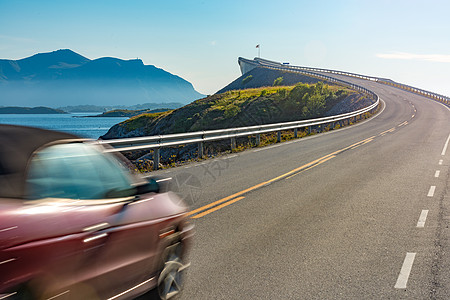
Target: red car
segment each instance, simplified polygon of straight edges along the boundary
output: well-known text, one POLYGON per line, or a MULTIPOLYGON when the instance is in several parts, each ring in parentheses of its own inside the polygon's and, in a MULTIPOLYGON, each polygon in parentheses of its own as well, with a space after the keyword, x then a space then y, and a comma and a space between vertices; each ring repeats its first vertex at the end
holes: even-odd
POLYGON ((41 129, 0 124, 0 299, 130 299, 154 289, 153 293, 162 299, 168 299, 180 292, 183 272, 189 264, 186 257, 193 234, 193 226, 188 223, 186 215, 188 209, 175 194, 160 190, 161 184, 155 179, 147 179, 131 171, 130 164, 123 156, 111 153, 94 141, 88 141, 69 134, 41 129))

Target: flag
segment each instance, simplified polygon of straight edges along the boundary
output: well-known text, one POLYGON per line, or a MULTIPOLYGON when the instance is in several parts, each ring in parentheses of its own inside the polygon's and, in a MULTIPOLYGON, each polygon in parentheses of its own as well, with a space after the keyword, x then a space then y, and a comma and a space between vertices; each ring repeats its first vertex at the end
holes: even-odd
POLYGON ((256 48, 260 48, 260 44, 258 44, 257 46, 256 44, 256 48))

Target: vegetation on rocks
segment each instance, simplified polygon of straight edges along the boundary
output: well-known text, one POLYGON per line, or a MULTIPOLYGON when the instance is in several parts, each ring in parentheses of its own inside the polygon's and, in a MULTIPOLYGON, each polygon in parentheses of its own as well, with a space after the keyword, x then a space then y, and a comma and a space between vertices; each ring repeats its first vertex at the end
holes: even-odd
POLYGON ((216 94, 193 102, 181 108, 164 112, 140 114, 114 126, 103 138, 112 138, 162 134, 178 133, 248 126, 300 120, 314 118, 323 116, 339 102, 349 97, 365 97, 354 91, 338 86, 329 86, 320 82, 315 84, 307 84, 299 83, 293 86, 277 86, 228 91, 220 94, 216 94))
MULTIPOLYGON (((372 100, 364 94, 340 86, 328 85, 321 82, 311 84, 300 83, 290 86, 277 86, 232 90, 206 97, 178 109, 162 112, 146 113, 136 116, 116 125, 110 129, 102 139, 169 134, 267 124, 281 122, 294 121, 334 115, 356 110, 368 105, 372 100)), ((160 169, 179 165, 185 162, 202 159, 198 157, 198 144, 190 144, 178 146, 160 148, 160 169)), ((230 140, 222 140, 203 143, 203 158, 212 157, 226 153, 241 151, 245 149, 257 146, 255 135, 236 138, 236 148, 230 149, 230 140)), ((153 150, 143 150, 124 153, 135 165, 138 170, 144 172, 153 170, 153 150)), ((346 122, 315 126, 311 128, 300 128, 297 133, 297 137, 313 134, 338 128, 346 122)), ((261 134, 259 147, 277 142, 277 132, 261 134)), ((293 130, 281 131, 281 142, 295 138, 293 130)), ((283 76, 273 79, 280 85, 283 80, 283 76)), ((347 125, 352 124, 347 119, 347 125)))
POLYGON ((275 79, 273 83, 273 86, 281 86, 284 79, 283 77, 279 77, 275 79))
POLYGON ((95 117, 130 117, 143 114, 147 114, 164 112, 169 110, 171 109, 166 108, 162 108, 160 109, 156 109, 152 110, 148 109, 142 110, 135 110, 121 109, 117 109, 105 112, 101 113, 103 114, 92 116, 95 117))

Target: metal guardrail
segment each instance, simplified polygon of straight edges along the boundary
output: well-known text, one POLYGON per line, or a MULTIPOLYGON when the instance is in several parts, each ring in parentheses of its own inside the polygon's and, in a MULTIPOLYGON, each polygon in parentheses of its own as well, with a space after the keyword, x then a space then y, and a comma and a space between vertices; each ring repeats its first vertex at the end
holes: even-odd
POLYGON ((283 64, 264 59, 259 58, 255 58, 255 62, 256 61, 262 65, 266 66, 267 65, 272 65, 283 66, 285 69, 300 70, 308 71, 313 72, 320 72, 334 74, 339 75, 343 75, 351 77, 359 78, 372 81, 378 81, 380 78, 369 76, 353 73, 335 70, 316 68, 307 67, 299 66, 294 66, 287 64, 283 64))
MULTIPOLYGON (((376 82, 391 86, 410 92, 426 97, 444 104, 450 107, 450 97, 435 93, 425 90, 417 88, 407 85, 398 83, 382 78, 375 77, 369 76, 353 73, 341 71, 317 68, 304 67, 300 66, 292 66, 290 65, 259 58, 256 58, 252 61, 244 59, 246 63, 253 63, 257 66, 272 67, 281 67, 285 70, 301 70, 309 72, 312 74, 315 72, 327 73, 352 77, 376 82)), ((319 74, 315 73, 317 75, 321 75, 319 74)))
MULTIPOLYGON (((378 106, 380 102, 378 95, 371 91, 363 87, 341 80, 331 77, 303 70, 290 70, 329 81, 341 84, 364 93, 374 100, 374 103, 362 109, 352 112, 328 117, 306 120, 279 123, 244 127, 215 130, 193 132, 177 134, 160 135, 144 137, 128 138, 105 140, 100 140, 99 143, 104 144, 109 144, 112 148, 107 149, 108 152, 122 152, 129 151, 153 149, 153 169, 158 169, 160 158, 160 149, 163 147, 177 146, 196 143, 198 144, 198 156, 203 157, 203 143, 208 142, 227 139, 231 139, 231 148, 234 149, 236 145, 236 138, 246 136, 256 135, 256 144, 259 144, 261 134, 272 132, 277 132, 277 142, 281 141, 281 131, 286 130, 294 130, 294 137, 297 137, 297 129, 308 127, 311 133, 311 126, 317 126, 330 124, 334 127, 337 122, 349 121, 353 118, 355 122, 358 117, 366 113, 374 111, 378 106)), ((274 65, 264 67, 272 69, 280 69, 285 70, 284 66, 274 65)))
POLYGON ((420 95, 431 99, 439 102, 449 107, 450 107, 450 98, 442 95, 431 92, 406 85, 393 82, 387 81, 380 79, 377 82, 392 86, 400 89, 420 95))
POLYGON ((359 116, 376 108, 380 102, 377 98, 376 102, 365 108, 354 112, 327 117, 307 120, 253 126, 223 129, 219 130, 201 131, 187 133, 160 135, 145 137, 127 138, 107 140, 99 140, 99 144, 108 144, 114 147, 105 151, 110 152, 118 152, 140 150, 161 148, 195 143, 215 141, 219 140, 260 134, 278 131, 289 130, 338 122, 359 116))

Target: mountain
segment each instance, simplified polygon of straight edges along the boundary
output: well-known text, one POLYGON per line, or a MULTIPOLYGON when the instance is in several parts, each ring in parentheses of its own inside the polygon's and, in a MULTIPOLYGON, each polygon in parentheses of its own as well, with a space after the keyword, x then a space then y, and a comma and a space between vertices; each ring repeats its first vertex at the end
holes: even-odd
POLYGON ((178 102, 186 104, 205 96, 196 91, 188 81, 152 65, 144 65, 141 59, 125 60, 108 57, 91 60, 68 49, 37 54, 30 57, 18 60, 0 59, 0 105, 29 106, 42 106, 57 107, 73 105, 133 105, 145 103, 159 103, 178 102))

